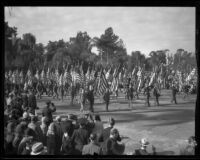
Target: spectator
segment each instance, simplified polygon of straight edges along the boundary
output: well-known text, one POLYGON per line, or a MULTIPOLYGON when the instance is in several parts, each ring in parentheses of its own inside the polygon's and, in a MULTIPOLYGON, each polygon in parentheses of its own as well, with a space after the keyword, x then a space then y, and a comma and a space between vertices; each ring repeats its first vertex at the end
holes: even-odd
POLYGON ((98 141, 103 132, 104 127, 103 126, 103 122, 102 124, 101 119, 99 115, 95 115, 95 119, 94 123, 95 123, 94 127, 92 131, 92 133, 94 133, 97 135, 97 139, 98 141))
POLYGON ((55 151, 56 141, 55 128, 55 124, 53 122, 49 125, 47 133, 47 154, 50 155, 55 155, 55 153, 56 149, 55 151))
POLYGON ((42 116, 47 118, 47 121, 49 127, 49 124, 53 122, 53 120, 52 113, 56 111, 56 109, 54 105, 55 104, 50 101, 47 101, 46 104, 47 104, 46 108, 44 108, 42 112, 42 116))
POLYGON ((110 136, 110 132, 112 128, 113 128, 115 124, 115 120, 113 118, 109 118, 109 127, 105 128, 99 138, 99 142, 105 142, 110 136))
POLYGON ((74 131, 75 127, 73 124, 74 118, 73 120, 73 115, 71 114, 69 114, 67 119, 61 122, 61 126, 63 134, 66 130, 69 136, 70 137, 71 137, 74 131))
POLYGON ((33 130, 36 134, 37 138, 36 136, 37 141, 42 141, 43 134, 41 129, 39 125, 37 124, 38 120, 38 117, 36 116, 32 116, 31 119, 31 123, 28 124, 28 127, 32 129, 33 129, 33 130))
POLYGON ((25 134, 19 145, 17 154, 20 155, 30 155, 31 151, 31 147, 34 141, 36 141, 36 137, 35 133, 31 128, 27 128, 25 131, 25 134))
POLYGON ((30 117, 28 112, 25 111, 23 114, 23 115, 20 119, 20 121, 25 121, 28 125, 30 123, 31 119, 31 117, 30 117))
MULTIPOLYGON (((147 152, 147 149, 146 151, 148 144, 149 146, 149 142, 144 138, 143 137, 140 141, 140 145, 141 145, 140 149, 135 150, 135 155, 152 155, 152 154, 147 152)), ((152 145, 153 155, 156 155, 156 148, 153 146, 152 145)))
POLYGON ((55 124, 55 128, 56 142, 56 148, 55 146, 56 150, 56 155, 60 154, 60 150, 62 143, 63 132, 61 126, 61 117, 59 116, 56 117, 56 122, 53 124, 55 124))
POLYGON ((12 154, 10 155, 14 154, 14 149, 12 143, 14 139, 15 135, 14 136, 16 124, 13 122, 9 122, 7 126, 7 132, 5 136, 6 136, 6 140, 7 144, 6 146, 7 154, 12 154))
POLYGON ((68 128, 66 128, 63 135, 62 140, 61 153, 65 155, 72 155, 73 153, 73 146, 71 138, 68 133, 68 128))
POLYGON ((12 145, 13 143, 14 153, 17 154, 17 152, 19 144, 21 141, 24 135, 24 132, 27 127, 27 123, 25 122, 20 122, 22 123, 18 124, 15 130, 15 135, 12 145))
POLYGON ((41 122, 40 129, 41 127, 42 133, 42 142, 45 147, 47 144, 47 133, 48 129, 47 122, 47 118, 46 117, 42 117, 41 122))
MULTIPOLYGON (((120 138, 118 130, 116 128, 112 128, 110 132, 110 136, 106 141, 103 146, 103 153, 106 155, 121 155, 123 154, 125 149, 125 145, 123 144, 118 144, 119 136, 120 138)), ((121 141, 121 138, 120 139, 121 141)))
POLYGON ((97 135, 95 133, 91 133, 93 134, 90 134, 90 138, 88 139, 90 139, 90 143, 88 145, 84 145, 82 152, 82 155, 102 155, 102 151, 101 148, 97 143, 97 135))
POLYGON ((197 144, 195 140, 195 138, 196 137, 192 136, 188 138, 186 146, 182 147, 180 150, 180 155, 195 155, 195 148, 197 144))
POLYGON ((29 113, 30 113, 34 115, 35 115, 35 109, 37 109, 37 107, 36 96, 34 95, 32 90, 31 89, 29 90, 28 101, 29 113))
POLYGON ((74 131, 72 137, 72 142, 74 146, 75 152, 75 154, 80 155, 82 154, 82 150, 84 145, 88 144, 89 133, 88 132, 85 127, 86 127, 86 119, 82 118, 79 121, 80 128, 75 130, 74 131))
POLYGON ((31 155, 46 155, 47 153, 46 147, 44 147, 44 145, 40 142, 35 143, 32 147, 32 150, 31 155))

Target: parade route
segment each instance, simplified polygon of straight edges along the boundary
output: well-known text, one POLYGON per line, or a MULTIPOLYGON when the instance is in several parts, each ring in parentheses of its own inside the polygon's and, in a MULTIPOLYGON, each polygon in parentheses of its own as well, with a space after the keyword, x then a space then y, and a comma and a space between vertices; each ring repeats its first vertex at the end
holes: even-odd
MULTIPOLYGON (((126 146, 125 153, 132 152, 139 147, 139 140, 144 137, 148 139, 150 143, 148 150, 150 152, 152 152, 151 144, 156 147, 158 154, 165 155, 175 155, 179 154, 180 145, 190 136, 195 134, 195 107, 196 95, 191 95, 184 100, 182 99, 183 95, 177 95, 178 104, 176 105, 170 103, 170 90, 164 90, 160 98, 160 102, 161 106, 154 106, 154 101, 152 96, 150 100, 151 107, 144 106, 145 98, 142 94, 138 100, 134 100, 133 109, 129 109, 127 100, 124 99, 122 94, 118 100, 111 100, 111 104, 109 106, 109 112, 105 112, 105 104, 99 100, 95 100, 94 111, 100 115, 105 127, 107 126, 107 122, 109 117, 113 117, 116 121, 115 127, 119 130, 120 134, 124 137, 122 141, 126 146)), ((60 115, 65 118, 68 113, 80 114, 80 108, 79 104, 70 105, 68 99, 64 99, 64 101, 53 100, 53 99, 49 97, 43 96, 43 98, 37 102, 40 109, 36 112, 40 115, 42 109, 45 105, 46 100, 49 99, 56 105, 57 110, 54 114, 54 118, 56 115, 60 115)))

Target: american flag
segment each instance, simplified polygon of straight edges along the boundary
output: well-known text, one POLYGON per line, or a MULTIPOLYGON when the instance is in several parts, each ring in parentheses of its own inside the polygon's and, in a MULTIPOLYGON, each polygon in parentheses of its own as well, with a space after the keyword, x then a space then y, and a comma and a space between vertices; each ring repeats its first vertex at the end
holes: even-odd
POLYGON ((105 93, 107 86, 108 88, 108 83, 105 77, 105 75, 103 71, 103 68, 100 73, 100 75, 98 79, 97 92, 95 92, 99 95, 103 95, 105 93))

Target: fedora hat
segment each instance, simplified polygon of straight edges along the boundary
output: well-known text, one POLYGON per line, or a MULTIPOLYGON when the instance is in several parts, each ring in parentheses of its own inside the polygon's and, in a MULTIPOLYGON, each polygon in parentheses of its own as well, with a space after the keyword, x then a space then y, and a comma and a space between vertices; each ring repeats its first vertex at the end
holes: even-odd
POLYGON ((31 155, 38 155, 42 154, 45 150, 45 148, 43 144, 40 142, 35 143, 32 147, 32 150, 31 155))

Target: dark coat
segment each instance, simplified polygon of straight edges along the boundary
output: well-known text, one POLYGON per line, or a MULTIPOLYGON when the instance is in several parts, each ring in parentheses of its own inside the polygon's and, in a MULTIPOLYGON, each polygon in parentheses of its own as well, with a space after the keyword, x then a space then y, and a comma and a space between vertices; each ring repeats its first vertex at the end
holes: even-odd
POLYGON ((110 92, 108 91, 106 92, 105 93, 103 97, 104 101, 109 103, 110 99, 110 92))
POLYGON ((36 99, 35 95, 31 94, 28 96, 28 107, 30 107, 32 109, 36 109, 37 106, 36 99))
POLYGON ((52 134, 48 134, 47 137, 47 154, 50 155, 55 155, 56 153, 56 136, 52 134))
POLYGON ((106 128, 105 128, 100 136, 99 141, 102 142, 106 141, 110 136, 110 130, 114 127, 108 127, 106 128))
POLYGON ((109 155, 122 155, 124 153, 125 147, 124 145, 120 144, 117 143, 117 140, 116 140, 112 138, 108 138, 104 144, 103 149, 104 154, 109 155))
POLYGON ((64 137, 63 135, 62 142, 62 153, 65 155, 69 155, 73 154, 73 146, 71 138, 68 136, 69 137, 64 137))
POLYGON ((52 113, 56 111, 56 110, 55 106, 53 109, 47 107, 42 110, 42 115, 43 117, 47 117, 47 120, 49 124, 52 122, 53 122, 53 118, 52 113))
POLYGON ((55 128, 56 142, 56 154, 59 154, 60 152, 60 150, 62 143, 63 132, 61 127, 61 123, 57 122, 55 124, 55 128))
POLYGON ((89 101, 94 101, 94 95, 93 90, 89 90, 87 94, 87 97, 89 101))
POLYGON ((62 122, 61 123, 61 128, 63 133, 67 132, 69 136, 70 137, 71 137, 74 131, 75 127, 72 123, 72 121, 71 120, 67 120, 62 122))
POLYGON ((83 128, 78 128, 80 129, 74 130, 74 132, 72 136, 72 142, 76 151, 77 151, 77 154, 81 154, 82 152, 83 146, 87 144, 88 144, 89 134, 87 130, 83 128))
POLYGON ((82 152, 82 155, 102 155, 102 152, 101 147, 96 144, 91 142, 92 143, 87 144, 89 145, 84 145, 82 152))

